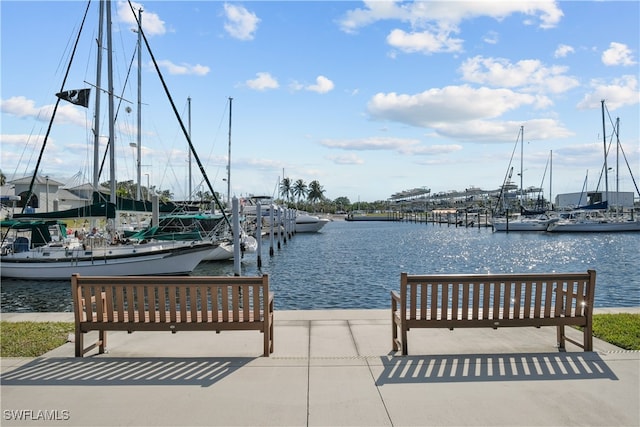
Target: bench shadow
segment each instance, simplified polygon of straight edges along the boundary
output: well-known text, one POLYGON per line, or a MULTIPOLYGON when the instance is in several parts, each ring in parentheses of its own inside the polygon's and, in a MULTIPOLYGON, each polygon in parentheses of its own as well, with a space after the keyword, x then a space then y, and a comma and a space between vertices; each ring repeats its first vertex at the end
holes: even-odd
POLYGON ((384 369, 376 382, 377 385, 392 384, 430 383, 481 382, 506 381, 542 381, 588 379, 602 379, 619 380, 616 376, 596 352, 582 352, 580 353, 550 353, 488 354, 438 355, 428 356, 381 356, 384 369))
POLYGON ((172 386, 194 385, 208 387, 233 373, 254 359, 249 357, 215 358, 198 357, 194 358, 133 358, 39 358, 2 375, 2 386, 118 386, 147 386, 151 385, 172 386))

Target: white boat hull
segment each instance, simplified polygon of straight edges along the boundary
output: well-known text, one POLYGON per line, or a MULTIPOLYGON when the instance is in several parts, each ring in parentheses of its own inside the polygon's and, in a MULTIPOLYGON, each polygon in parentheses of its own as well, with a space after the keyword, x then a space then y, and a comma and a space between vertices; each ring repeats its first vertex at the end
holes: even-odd
POLYGON ((539 220, 531 219, 533 220, 516 220, 507 222, 505 221, 494 221, 492 225, 493 225, 494 231, 500 232, 501 231, 547 231, 549 225, 557 221, 557 219, 539 220))
POLYGON ((640 231, 640 223, 639 219, 634 221, 614 221, 590 222, 586 221, 582 222, 566 221, 560 221, 549 226, 548 231, 551 232, 613 232, 636 231, 640 231))
POLYGON ((318 218, 320 217, 305 214, 299 215, 296 218, 295 231, 301 233, 312 233, 320 231, 330 220, 325 218, 318 218))
POLYGON ((30 256, 26 254, 4 255, 0 261, 0 274, 2 278, 35 279, 64 280, 69 279, 73 273, 89 276, 105 275, 110 276, 159 275, 178 274, 190 274, 202 260, 204 256, 210 252, 212 244, 207 242, 170 248, 165 247, 157 250, 142 250, 137 252, 133 249, 127 254, 106 254, 90 256, 72 256, 72 250, 69 257, 48 258, 44 256, 30 256))
POLYGON ((203 261, 224 261, 233 259, 234 253, 234 245, 230 242, 222 242, 215 248, 206 255, 203 261))
MULTIPOLYGON (((220 242, 210 253, 206 255, 203 261, 223 261, 232 260, 234 257, 234 246, 232 242, 220 242)), ((253 253, 257 251, 257 241, 253 236, 243 235, 241 244, 244 248, 244 252, 249 253, 253 253)))

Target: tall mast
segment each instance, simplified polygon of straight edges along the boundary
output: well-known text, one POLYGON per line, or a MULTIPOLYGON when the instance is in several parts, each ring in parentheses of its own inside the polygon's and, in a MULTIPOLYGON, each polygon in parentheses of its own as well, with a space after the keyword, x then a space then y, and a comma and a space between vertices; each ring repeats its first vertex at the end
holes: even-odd
POLYGON ((549 189, 549 198, 550 206, 551 210, 553 207, 552 190, 552 186, 553 174, 552 176, 553 170, 552 166, 553 156, 553 150, 551 150, 550 153, 550 170, 549 189))
POLYGON ((607 205, 608 207, 609 201, 609 194, 608 177, 607 154, 606 134, 605 121, 605 100, 601 100, 602 112, 602 121, 603 133, 604 155, 604 160, 605 182, 605 189, 607 205))
POLYGON ((619 140, 620 122, 619 116, 616 120, 616 144, 617 142, 616 149, 616 203, 619 204, 619 160, 620 144, 619 140))
POLYGON ((112 24, 111 17, 111 0, 107 0, 107 9, 106 13, 107 23, 107 47, 108 59, 107 63, 108 75, 108 99, 109 121, 108 125, 109 131, 109 148, 110 170, 110 202, 116 204, 116 190, 115 167, 115 140, 114 136, 115 132, 114 125, 115 112, 114 107, 114 101, 113 74, 112 35, 111 28, 112 24))
MULTIPOLYGON (((191 152, 192 151, 188 150, 188 201, 191 202, 192 192, 192 175, 191 152)), ((189 139, 193 138, 192 137, 191 124, 191 97, 188 97, 188 127, 189 139)))
POLYGON ((102 45, 104 34, 103 26, 104 16, 104 2, 100 1, 99 4, 99 23, 97 43, 96 74, 96 85, 94 128, 94 146, 93 177, 93 191, 98 191, 99 185, 100 155, 100 119, 101 87, 101 78, 103 45, 102 45))
POLYGON ((523 176, 523 156, 524 134, 524 126, 521 126, 521 153, 520 164, 521 162, 520 169, 520 178, 521 200, 521 206, 524 202, 524 197, 523 176))
POLYGON ((141 75, 142 63, 141 59, 142 53, 141 33, 142 19, 142 7, 138 11, 138 38, 137 42, 138 56, 138 90, 137 97, 138 95, 137 116, 137 166, 136 164, 137 172, 137 185, 136 198, 138 201, 142 201, 141 192, 141 137, 142 126, 141 122, 142 118, 142 103, 141 99, 142 95, 142 82, 141 75))
POLYGON ((231 153, 231 133, 232 111, 232 102, 233 98, 229 97, 229 132, 228 139, 229 137, 228 146, 228 154, 227 177, 227 202, 229 208, 231 201, 230 196, 230 175, 231 153))

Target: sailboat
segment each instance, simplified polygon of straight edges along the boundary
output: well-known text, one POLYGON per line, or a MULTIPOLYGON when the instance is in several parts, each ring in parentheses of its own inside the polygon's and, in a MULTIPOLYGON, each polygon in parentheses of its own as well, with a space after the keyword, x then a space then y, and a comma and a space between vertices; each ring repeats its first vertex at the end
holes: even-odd
MULTIPOLYGON (((197 240, 210 241, 214 244, 214 248, 201 261, 225 261, 234 259, 234 240, 231 226, 223 210, 221 213, 172 213, 160 217, 157 225, 145 229, 131 236, 131 238, 145 239, 149 238, 168 241, 178 239, 187 236, 197 240)), ((242 254, 255 252, 257 248, 257 240, 240 227, 239 234, 239 242, 242 254)), ((229 98, 229 131, 227 176, 225 180, 227 184, 227 199, 230 203, 230 184, 231 180, 230 171, 231 143, 232 105, 233 98, 229 98)), ((191 174, 189 170, 189 188, 191 188, 191 174)))
MULTIPOLYGON (((31 214, 15 215, 12 221, 2 223, 2 254, 0 258, 0 275, 4 278, 37 279, 51 279, 58 280, 69 279, 74 272, 83 275, 110 275, 119 276, 130 275, 189 274, 214 247, 213 242, 198 240, 135 242, 130 241, 125 244, 117 244, 113 224, 108 227, 111 231, 100 234, 96 232, 86 236, 67 235, 64 223, 57 221, 44 221, 31 214)), ((110 174, 110 202, 104 202, 105 216, 110 223, 115 219, 115 211, 114 122, 114 99, 112 68, 111 27, 111 0, 100 1, 100 27, 96 85, 96 108, 94 160, 94 188, 98 188, 99 174, 98 137, 99 133, 98 122, 99 115, 103 33, 102 24, 105 20, 105 8, 107 29, 108 75, 110 174)), ((78 97, 78 91, 60 91, 56 105, 63 99, 78 105, 88 106, 88 96, 78 97)), ((47 213, 48 218, 64 218, 65 212, 47 213)), ((55 118, 55 108, 51 120, 55 118)), ((141 24, 137 29, 142 32, 141 24)), ((34 176, 38 170, 36 166, 34 176)))
MULTIPOLYGON (((601 100, 604 153, 604 159, 603 172, 605 176, 605 189, 606 199, 597 205, 588 206, 581 208, 562 214, 562 219, 548 226, 547 232, 611 232, 640 231, 640 218, 634 218, 621 213, 613 212, 609 211, 609 205, 610 195, 608 182, 607 147, 605 117, 605 101, 601 100)), ((615 133, 618 137, 617 146, 620 147, 618 125, 616 125, 615 133)), ((619 190, 617 187, 615 201, 619 200, 619 190)))
MULTIPOLYGON (((232 236, 228 236, 228 238, 220 241, 218 246, 205 259, 205 261, 224 261, 233 259, 235 251, 232 236)), ((231 144, 232 122, 232 106, 233 98, 229 97, 229 114, 228 137, 228 142, 227 175, 226 179, 227 187, 227 204, 231 205, 231 144)), ((238 230, 239 236, 239 241, 242 253, 249 252, 255 252, 257 249, 257 239, 250 235, 242 228, 238 230)))
MULTIPOLYGON (((551 216, 544 210, 530 211, 521 206, 519 215, 512 217, 507 216, 501 217, 494 217, 492 221, 493 228, 495 232, 508 231, 546 231, 550 225, 559 219, 551 216)), ((521 148, 520 185, 520 189, 521 203, 524 198, 523 175, 523 162, 524 126, 520 127, 519 140, 521 148)), ((510 183, 509 179, 513 170, 511 167, 508 178, 502 190, 505 191, 510 183)))

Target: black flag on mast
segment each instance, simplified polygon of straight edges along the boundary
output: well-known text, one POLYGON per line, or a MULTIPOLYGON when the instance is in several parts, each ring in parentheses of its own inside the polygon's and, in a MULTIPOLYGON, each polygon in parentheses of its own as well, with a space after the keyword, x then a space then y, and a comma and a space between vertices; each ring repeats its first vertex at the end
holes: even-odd
POLYGON ((56 94, 56 96, 63 100, 64 100, 76 105, 80 105, 84 107, 88 107, 89 101, 90 91, 89 87, 88 89, 70 90, 62 92, 56 94))

